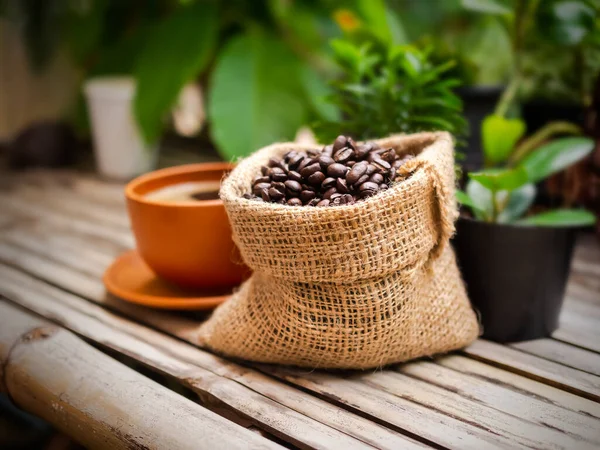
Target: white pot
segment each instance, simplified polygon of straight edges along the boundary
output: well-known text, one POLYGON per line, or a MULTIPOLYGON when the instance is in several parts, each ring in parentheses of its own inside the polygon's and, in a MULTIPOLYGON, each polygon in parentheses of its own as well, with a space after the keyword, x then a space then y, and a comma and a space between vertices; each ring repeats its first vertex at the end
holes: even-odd
POLYGON ((132 105, 135 92, 135 81, 129 77, 102 77, 88 80, 83 87, 87 100, 91 120, 97 168, 102 175, 116 179, 126 180, 153 169, 157 158, 157 146, 148 146, 143 140, 133 116, 132 105))

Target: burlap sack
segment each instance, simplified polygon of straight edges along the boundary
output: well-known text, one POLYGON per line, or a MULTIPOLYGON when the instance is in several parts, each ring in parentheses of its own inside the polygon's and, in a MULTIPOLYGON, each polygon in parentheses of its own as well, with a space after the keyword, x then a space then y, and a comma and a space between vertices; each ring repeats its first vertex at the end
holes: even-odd
POLYGON ((198 343, 220 353, 249 360, 317 368, 372 368, 459 348, 473 341, 478 335, 478 322, 466 296, 449 241, 457 214, 454 192, 454 163, 452 138, 447 132, 395 136, 377 141, 383 147, 394 147, 399 154, 413 153, 417 157, 400 168, 405 178, 383 193, 349 206, 327 207, 292 207, 243 199, 242 195, 249 191, 252 180, 271 156, 280 156, 292 149, 303 148, 297 144, 277 144, 264 148, 241 162, 223 183, 221 193, 232 227, 235 240, 245 261, 255 271, 251 278, 198 329, 198 343))

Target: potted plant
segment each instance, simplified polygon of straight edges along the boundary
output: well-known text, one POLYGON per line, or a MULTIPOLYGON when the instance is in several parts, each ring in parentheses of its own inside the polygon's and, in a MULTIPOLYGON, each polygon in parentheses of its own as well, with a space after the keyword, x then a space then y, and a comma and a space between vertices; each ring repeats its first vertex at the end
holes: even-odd
POLYGON ((553 138, 558 135, 576 134, 581 131, 574 125, 562 122, 551 123, 527 138, 519 141, 525 132, 525 123, 520 119, 506 119, 501 108, 496 114, 488 116, 483 123, 482 130, 484 159, 487 167, 483 171, 468 173, 469 180, 464 191, 457 192, 457 198, 471 215, 463 215, 458 221, 454 244, 467 289, 474 307, 480 311, 484 337, 501 342, 525 340, 549 336, 556 328, 570 266, 576 230, 596 222, 593 213, 579 209, 548 209, 536 204, 537 184, 587 157, 594 148, 594 142, 587 137, 575 136, 553 138))

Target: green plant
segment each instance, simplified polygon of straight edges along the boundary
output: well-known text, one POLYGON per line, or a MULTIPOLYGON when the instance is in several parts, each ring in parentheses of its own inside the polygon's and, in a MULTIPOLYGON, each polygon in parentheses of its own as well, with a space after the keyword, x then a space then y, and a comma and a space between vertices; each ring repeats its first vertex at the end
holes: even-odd
POLYGON ((342 114, 337 120, 324 121, 316 126, 317 135, 323 141, 329 141, 341 134, 352 134, 355 138, 364 139, 400 132, 414 132, 426 130, 446 130, 459 137, 464 134, 466 125, 461 113, 462 102, 452 89, 460 84, 456 79, 445 77, 446 73, 454 63, 434 64, 430 59, 431 50, 421 51, 415 47, 406 45, 379 45, 369 42, 355 43, 349 40, 333 40, 332 45, 335 60, 341 69, 340 75, 330 84, 332 92, 328 99, 342 114))
POLYGON ((489 115, 484 121, 482 127, 483 147, 486 165, 485 170, 470 173, 465 192, 461 191, 456 192, 458 201, 469 208, 476 219, 489 222, 545 226, 575 226, 592 225, 595 221, 594 215, 588 211, 572 209, 561 209, 549 211, 536 215, 524 217, 531 207, 536 197, 536 184, 550 176, 565 169, 588 156, 595 149, 593 140, 581 136, 563 137, 546 142, 554 136, 569 134, 577 135, 581 132, 579 128, 569 123, 561 122, 550 123, 531 136, 518 142, 525 133, 525 123, 519 119, 507 119, 499 115, 489 115))

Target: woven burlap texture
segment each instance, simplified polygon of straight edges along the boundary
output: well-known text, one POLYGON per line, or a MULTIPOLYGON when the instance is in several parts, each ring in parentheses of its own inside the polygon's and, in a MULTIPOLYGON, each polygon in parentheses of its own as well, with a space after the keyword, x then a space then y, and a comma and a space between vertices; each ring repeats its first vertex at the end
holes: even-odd
POLYGON ((398 135, 376 141, 383 147, 392 147, 401 155, 410 153, 417 156, 401 167, 399 181, 386 191, 353 205, 332 207, 292 207, 244 199, 242 195, 250 190, 252 180, 271 156, 280 156, 293 149, 306 149, 298 144, 275 144, 260 150, 240 163, 223 183, 220 192, 231 223, 234 239, 245 261, 254 273, 228 301, 216 309, 208 321, 200 326, 197 333, 197 343, 223 354, 248 360, 316 368, 367 369, 460 348, 475 340, 479 331, 478 322, 469 302, 449 243, 457 213, 454 191, 454 154, 452 137, 446 133, 420 133, 412 135, 398 135))

